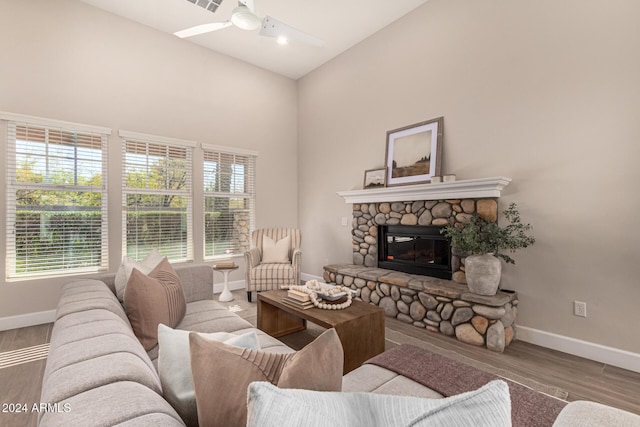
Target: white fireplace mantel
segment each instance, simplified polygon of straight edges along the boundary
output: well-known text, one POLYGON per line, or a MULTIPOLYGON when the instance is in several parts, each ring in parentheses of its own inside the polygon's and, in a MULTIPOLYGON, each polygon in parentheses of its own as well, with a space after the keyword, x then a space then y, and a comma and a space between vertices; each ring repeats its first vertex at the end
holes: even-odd
POLYGON ((400 202, 408 201, 475 198, 489 198, 500 197, 503 189, 511 182, 511 178, 501 177, 495 177, 463 180, 450 182, 432 183, 412 185, 356 190, 341 191, 336 193, 348 204, 361 203, 400 202))

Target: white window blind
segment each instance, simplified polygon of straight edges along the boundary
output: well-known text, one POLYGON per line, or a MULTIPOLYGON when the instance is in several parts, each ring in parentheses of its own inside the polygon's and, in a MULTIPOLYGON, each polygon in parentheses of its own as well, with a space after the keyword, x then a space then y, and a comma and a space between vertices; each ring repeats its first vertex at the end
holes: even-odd
POLYGON ((47 124, 8 120, 7 157, 7 278, 17 278, 104 270, 108 268, 107 203, 107 131, 90 131, 88 126, 78 125, 80 130, 61 122, 57 127, 54 121, 42 119, 47 124))
POLYGON ((204 245, 204 255, 206 259, 242 253, 250 247, 250 234, 254 227, 255 219, 255 166, 256 158, 255 154, 227 152, 216 148, 209 148, 204 145, 204 222, 205 226, 204 245))
POLYGON ((166 138, 129 135, 121 133, 123 154, 123 224, 125 237, 123 251, 126 255, 135 259, 142 259, 154 248, 173 261, 193 260, 192 229, 192 167, 193 147, 174 143, 168 143, 166 138))

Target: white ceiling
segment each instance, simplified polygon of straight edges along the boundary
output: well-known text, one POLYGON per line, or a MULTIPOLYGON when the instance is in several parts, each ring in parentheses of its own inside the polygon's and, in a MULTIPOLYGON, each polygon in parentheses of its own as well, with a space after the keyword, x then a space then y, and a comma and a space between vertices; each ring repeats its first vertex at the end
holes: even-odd
MULTIPOLYGON (((246 31, 233 27, 185 39, 185 43, 191 42, 294 79, 299 78, 426 2, 428 0, 255 0, 255 12, 261 17, 268 15, 325 41, 326 47, 314 47, 295 42, 282 46, 274 39, 257 35, 260 30, 246 31)), ((237 4, 236 0, 224 0, 216 12, 212 13, 185 0, 81 0, 86 3, 164 32, 171 33, 193 26, 213 22, 222 22, 228 20, 237 4)))

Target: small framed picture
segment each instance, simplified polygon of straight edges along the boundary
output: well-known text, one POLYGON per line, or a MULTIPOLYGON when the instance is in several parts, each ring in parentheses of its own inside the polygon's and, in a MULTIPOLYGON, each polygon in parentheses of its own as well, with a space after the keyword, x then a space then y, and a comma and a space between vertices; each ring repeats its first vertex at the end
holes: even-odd
POLYGON ((366 189, 385 187, 386 177, 386 168, 381 168, 375 169, 366 170, 364 174, 364 181, 363 188, 366 189))
POLYGON ((431 177, 440 175, 443 132, 443 117, 434 119, 393 130, 387 132, 386 173, 386 186, 411 184, 429 182, 431 177))

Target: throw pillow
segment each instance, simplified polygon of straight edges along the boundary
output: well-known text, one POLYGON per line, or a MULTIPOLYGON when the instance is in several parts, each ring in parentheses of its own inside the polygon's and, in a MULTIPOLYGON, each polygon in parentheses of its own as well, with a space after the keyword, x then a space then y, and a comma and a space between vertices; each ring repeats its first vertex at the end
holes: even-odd
POLYGON ((335 329, 329 329, 300 351, 287 354, 267 353, 259 350, 243 349, 207 340, 194 333, 189 335, 192 372, 196 398, 199 423, 201 427, 210 426, 245 426, 247 418, 247 388, 252 381, 267 381, 284 388, 303 388, 322 391, 340 391, 343 367, 343 349, 335 329))
POLYGON ((503 381, 497 380, 489 383, 477 390, 441 399, 429 399, 405 396, 386 395, 370 393, 323 393, 305 390, 284 390, 264 382, 254 382, 248 387, 248 427, 322 427, 330 425, 337 427, 444 426, 471 427, 486 427, 511 426, 511 405, 508 385, 503 381))
MULTIPOLYGON (((164 397, 173 407, 180 416, 187 426, 198 426, 197 409, 191 370, 191 364, 189 352, 189 335, 190 331, 173 329, 163 324, 158 324, 158 342, 159 346, 158 363, 158 371, 160 378, 164 397)), ((250 332, 240 335, 223 332, 217 333, 198 333, 199 336, 209 340, 219 341, 232 346, 260 350, 260 346, 256 332, 250 332)))
POLYGON ((134 332, 147 352, 157 345, 157 332, 159 322, 175 327, 184 317, 186 310, 186 303, 180 280, 167 259, 165 257, 147 276, 134 267, 125 289, 124 300, 124 307, 134 332))
POLYGON ((262 263, 290 263, 289 255, 289 251, 291 244, 291 236, 287 236, 281 239, 276 242, 268 236, 263 236, 262 249, 262 263))
POLYGON ((124 291, 132 271, 134 267, 144 274, 150 273, 164 258, 156 249, 153 249, 143 260, 139 262, 129 257, 123 257, 123 260, 116 274, 114 281, 117 296, 120 302, 123 302, 124 296, 124 291))

